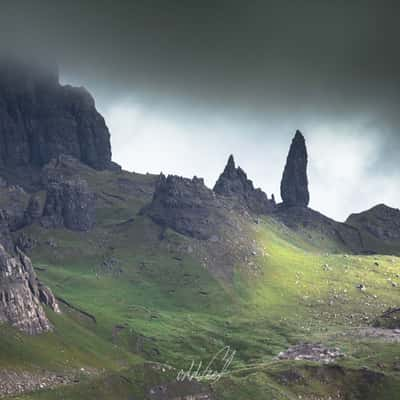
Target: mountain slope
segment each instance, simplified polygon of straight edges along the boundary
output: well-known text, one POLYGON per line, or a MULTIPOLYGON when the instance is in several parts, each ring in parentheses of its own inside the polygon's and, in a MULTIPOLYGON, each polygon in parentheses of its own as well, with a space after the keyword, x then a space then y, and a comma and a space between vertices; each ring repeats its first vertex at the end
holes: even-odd
MULTIPOLYGON (((121 398, 128 398, 135 390, 129 382, 140 380, 143 399, 147 396, 154 381, 143 375, 143 368, 127 369, 143 359, 166 363, 176 368, 189 368, 192 359, 205 362, 223 347, 228 345, 237 352, 228 375, 210 388, 217 398, 232 398, 233 387, 236 398, 247 398, 252 393, 263 398, 291 398, 300 393, 328 396, 338 392, 347 393, 349 382, 354 383, 353 398, 374 398, 375 379, 382 379, 384 387, 380 392, 392 395, 398 386, 398 374, 392 369, 400 355, 390 342, 377 338, 363 336, 363 329, 391 304, 397 304, 398 290, 387 279, 395 281, 400 260, 395 257, 350 256, 341 254, 328 254, 323 242, 315 243, 301 232, 295 232, 271 216, 248 219, 250 239, 258 250, 236 263, 232 281, 216 279, 212 269, 204 268, 196 253, 187 249, 205 245, 202 240, 178 234, 170 229, 164 230, 145 215, 138 215, 139 210, 151 200, 151 190, 146 195, 146 188, 154 187, 156 177, 106 171, 98 172, 83 166, 80 172, 98 196, 96 227, 90 232, 75 232, 64 229, 46 229, 36 223, 23 229, 26 236, 35 238, 37 244, 29 251, 40 278, 53 289, 63 308, 62 317, 49 314, 56 329, 50 336, 29 339, 29 346, 34 352, 28 364, 65 373, 81 369, 94 370, 93 375, 81 377, 76 387, 68 385, 23 398, 61 398, 66 395, 105 398, 112 398, 112 387, 121 392, 121 398), (339 346, 347 357, 338 363, 342 372, 338 375, 332 367, 289 361, 273 361, 276 354, 301 341, 321 342, 331 347, 339 346), (50 339, 54 350, 43 353, 40 343, 50 339), (103 382, 95 391, 87 385, 92 379, 103 382), (290 376, 308 376, 306 386, 297 379, 290 376), (58 344, 64 343, 65 353, 56 352, 58 344), (362 385, 369 388, 370 394, 359 391, 362 385), (321 387, 318 381, 321 377, 329 383, 321 387), (364 292, 356 287, 361 283, 368 289, 364 292), (374 358, 369 356, 371 348, 375 349, 374 358), (367 365, 370 376, 362 372, 367 365), (113 196, 101 195, 112 190, 113 196), (124 376, 128 381, 121 380, 118 375, 124 376)), ((3 336, 2 343, 8 343, 9 355, 2 361, 7 368, 26 368, 27 357, 15 359, 11 336, 3 336)), ((174 373, 167 377, 159 370, 155 382, 172 382, 174 373)))

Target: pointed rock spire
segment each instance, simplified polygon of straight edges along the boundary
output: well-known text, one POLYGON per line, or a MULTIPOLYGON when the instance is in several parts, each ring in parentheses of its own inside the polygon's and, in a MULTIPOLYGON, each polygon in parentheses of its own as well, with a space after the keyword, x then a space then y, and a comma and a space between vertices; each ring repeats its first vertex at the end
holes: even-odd
POLYGON ((284 206, 294 206, 307 207, 309 203, 309 197, 307 173, 307 165, 308 159, 306 146, 304 137, 301 132, 297 130, 292 142, 288 155, 281 183, 281 195, 284 206))
POLYGON ((226 164, 225 171, 231 171, 235 169, 235 163, 233 155, 231 154, 228 159, 227 166, 226 164))
POLYGON ((254 188, 251 180, 248 179, 246 174, 240 167, 236 168, 234 159, 232 154, 230 155, 226 166, 223 172, 220 176, 214 187, 214 191, 218 194, 225 195, 231 195, 236 193, 241 194, 250 191, 254 190, 254 188))
POLYGON ((213 191, 219 195, 236 199, 240 203, 245 206, 250 210, 256 213, 269 213, 276 206, 273 202, 267 198, 267 195, 259 189, 255 189, 251 180, 247 178, 247 174, 239 167, 236 167, 234 159, 232 155, 230 155, 226 166, 215 185, 213 191))

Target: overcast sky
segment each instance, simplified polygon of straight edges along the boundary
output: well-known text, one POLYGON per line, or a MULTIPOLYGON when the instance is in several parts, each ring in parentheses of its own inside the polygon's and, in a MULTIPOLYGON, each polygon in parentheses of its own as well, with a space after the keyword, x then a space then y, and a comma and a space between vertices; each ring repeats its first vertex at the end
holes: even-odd
POLYGON ((399 166, 400 134, 400 23, 400 2, 380 0, 250 1, 187 0, 75 1, 0 1, 1 46, 6 50, 44 54, 55 58, 59 64, 63 82, 86 86, 92 93, 111 131, 113 158, 126 169, 138 172, 171 173, 187 176, 203 176, 209 186, 213 185, 231 152, 257 186, 279 198, 279 185, 289 145, 296 129, 300 129, 306 137, 309 153, 310 206, 341 221, 350 214, 383 202, 400 208, 399 166))

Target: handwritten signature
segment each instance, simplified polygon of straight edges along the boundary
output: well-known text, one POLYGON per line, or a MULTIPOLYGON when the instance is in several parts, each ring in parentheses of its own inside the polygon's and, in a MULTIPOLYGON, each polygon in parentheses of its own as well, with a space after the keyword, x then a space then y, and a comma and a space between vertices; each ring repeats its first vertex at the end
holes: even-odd
POLYGON ((176 379, 179 382, 183 382, 184 380, 193 381, 208 381, 214 383, 218 381, 228 370, 236 354, 236 350, 232 350, 230 346, 226 346, 215 354, 203 370, 203 361, 201 361, 196 365, 196 361, 192 361, 190 366, 188 370, 181 369, 178 373, 176 379), (221 368, 217 367, 216 363, 223 363, 221 368))

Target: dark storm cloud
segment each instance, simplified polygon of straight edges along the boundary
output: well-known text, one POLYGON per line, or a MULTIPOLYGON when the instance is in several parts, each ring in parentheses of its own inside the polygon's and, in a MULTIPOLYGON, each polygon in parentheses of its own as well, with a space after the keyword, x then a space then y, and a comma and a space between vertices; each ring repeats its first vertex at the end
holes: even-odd
POLYGON ((398 153, 400 149, 400 119, 399 115, 400 93, 400 54, 398 50, 400 3, 396 1, 324 1, 320 0, 238 1, 140 0, 122 1, 18 1, 1 1, 0 27, 1 31, 1 47, 15 52, 44 54, 56 58, 65 77, 83 82, 93 89, 103 105, 132 94, 163 114, 178 115, 184 113, 200 120, 216 110, 234 125, 238 120, 245 121, 253 137, 265 135, 259 140, 275 142, 279 134, 286 129, 285 144, 296 127, 322 133, 321 125, 327 126, 330 135, 358 137, 361 142, 369 138, 374 145, 374 155, 364 168, 372 175, 398 176, 398 153), (339 126, 348 127, 331 132, 339 126))
POLYGON ((123 87, 130 85, 170 89, 215 100, 248 98, 271 101, 270 94, 276 94, 278 98, 314 99, 325 93, 325 98, 332 97, 336 102, 342 91, 352 92, 356 100, 361 100, 364 96, 381 88, 377 83, 388 86, 383 89, 389 94, 398 88, 399 53, 398 48, 398 2, 378 1, 249 1, 121 1, 23 1, 2 2, 1 23, 3 44, 43 50, 54 54, 69 71, 93 73, 123 87), (397 87, 390 87, 393 82, 397 87))

